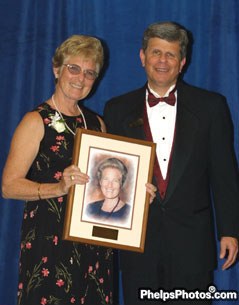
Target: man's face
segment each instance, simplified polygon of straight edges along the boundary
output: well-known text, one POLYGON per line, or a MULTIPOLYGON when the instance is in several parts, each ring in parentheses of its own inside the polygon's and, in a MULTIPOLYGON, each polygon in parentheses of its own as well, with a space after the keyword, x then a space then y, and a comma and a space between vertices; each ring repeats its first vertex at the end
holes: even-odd
POLYGON ((180 47, 179 42, 169 42, 165 40, 158 38, 150 38, 148 44, 148 46, 145 52, 141 49, 140 52, 140 57, 142 64, 145 69, 147 75, 149 86, 154 90, 161 95, 164 95, 169 88, 171 86, 176 83, 178 76, 182 69, 186 61, 186 58, 181 59, 180 52, 180 47))

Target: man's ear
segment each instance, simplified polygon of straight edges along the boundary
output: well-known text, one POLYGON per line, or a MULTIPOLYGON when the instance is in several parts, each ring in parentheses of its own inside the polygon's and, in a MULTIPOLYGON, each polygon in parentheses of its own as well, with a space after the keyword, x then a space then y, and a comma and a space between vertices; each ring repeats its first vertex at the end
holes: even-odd
POLYGON ((186 58, 184 57, 181 61, 180 65, 180 69, 179 72, 181 73, 185 64, 186 64, 186 58))
POLYGON ((144 67, 145 65, 145 54, 143 50, 144 49, 140 49, 140 53, 139 54, 142 66, 144 67))

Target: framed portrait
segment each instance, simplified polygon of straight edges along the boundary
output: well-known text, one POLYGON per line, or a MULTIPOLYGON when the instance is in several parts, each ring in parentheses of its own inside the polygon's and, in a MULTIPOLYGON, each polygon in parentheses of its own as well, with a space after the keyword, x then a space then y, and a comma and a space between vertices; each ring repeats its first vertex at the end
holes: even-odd
POLYGON ((140 140, 94 131, 82 129, 77 129, 74 145, 73 154, 73 164, 77 165, 80 169, 90 177, 90 181, 84 185, 76 185, 71 188, 68 194, 66 211, 63 235, 63 239, 73 241, 140 252, 144 251, 145 238, 149 205, 149 195, 146 191, 145 183, 152 181, 156 144, 148 141, 140 140))

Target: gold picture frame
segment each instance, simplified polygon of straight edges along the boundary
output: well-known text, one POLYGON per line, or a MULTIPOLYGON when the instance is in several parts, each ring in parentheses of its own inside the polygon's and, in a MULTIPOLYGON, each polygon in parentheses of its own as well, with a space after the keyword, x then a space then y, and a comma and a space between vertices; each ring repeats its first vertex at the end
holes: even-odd
POLYGON ((74 145, 72 163, 78 166, 82 172, 87 173, 90 177, 90 181, 85 185, 76 185, 71 188, 68 194, 63 235, 63 239, 73 241, 139 252, 143 252, 144 248, 147 222, 149 205, 149 195, 146 191, 145 183, 152 181, 156 144, 148 141, 129 138, 91 130, 77 129, 74 145), (124 185, 120 191, 121 202, 125 211, 127 206, 127 216, 122 217, 121 211, 117 213, 108 213, 106 217, 98 217, 98 214, 89 214, 89 207, 95 209, 98 203, 104 201, 103 192, 98 182, 97 173, 100 164, 106 160, 111 160, 123 163, 127 170, 127 176, 124 185))

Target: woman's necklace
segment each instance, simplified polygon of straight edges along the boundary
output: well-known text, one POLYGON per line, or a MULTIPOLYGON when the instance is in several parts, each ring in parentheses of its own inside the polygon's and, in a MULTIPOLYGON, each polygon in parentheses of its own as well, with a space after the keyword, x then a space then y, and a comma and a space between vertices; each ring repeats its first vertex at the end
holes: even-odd
MULTIPOLYGON (((120 197, 119 197, 117 202, 111 211, 107 213, 109 214, 105 215, 107 216, 103 218, 107 219, 111 217, 111 215, 112 215, 119 204, 120 202, 120 197)), ((103 212, 104 211, 100 209, 99 211, 100 215, 102 211, 103 212)))
MULTIPOLYGON (((52 95, 52 102, 56 110, 60 116, 66 127, 75 137, 75 132, 71 129, 65 121, 65 120, 62 115, 58 108, 54 99, 54 95, 52 95)), ((77 106, 77 107, 83 119, 84 124, 84 128, 87 129, 87 126, 85 118, 83 113, 78 105, 77 106)))

